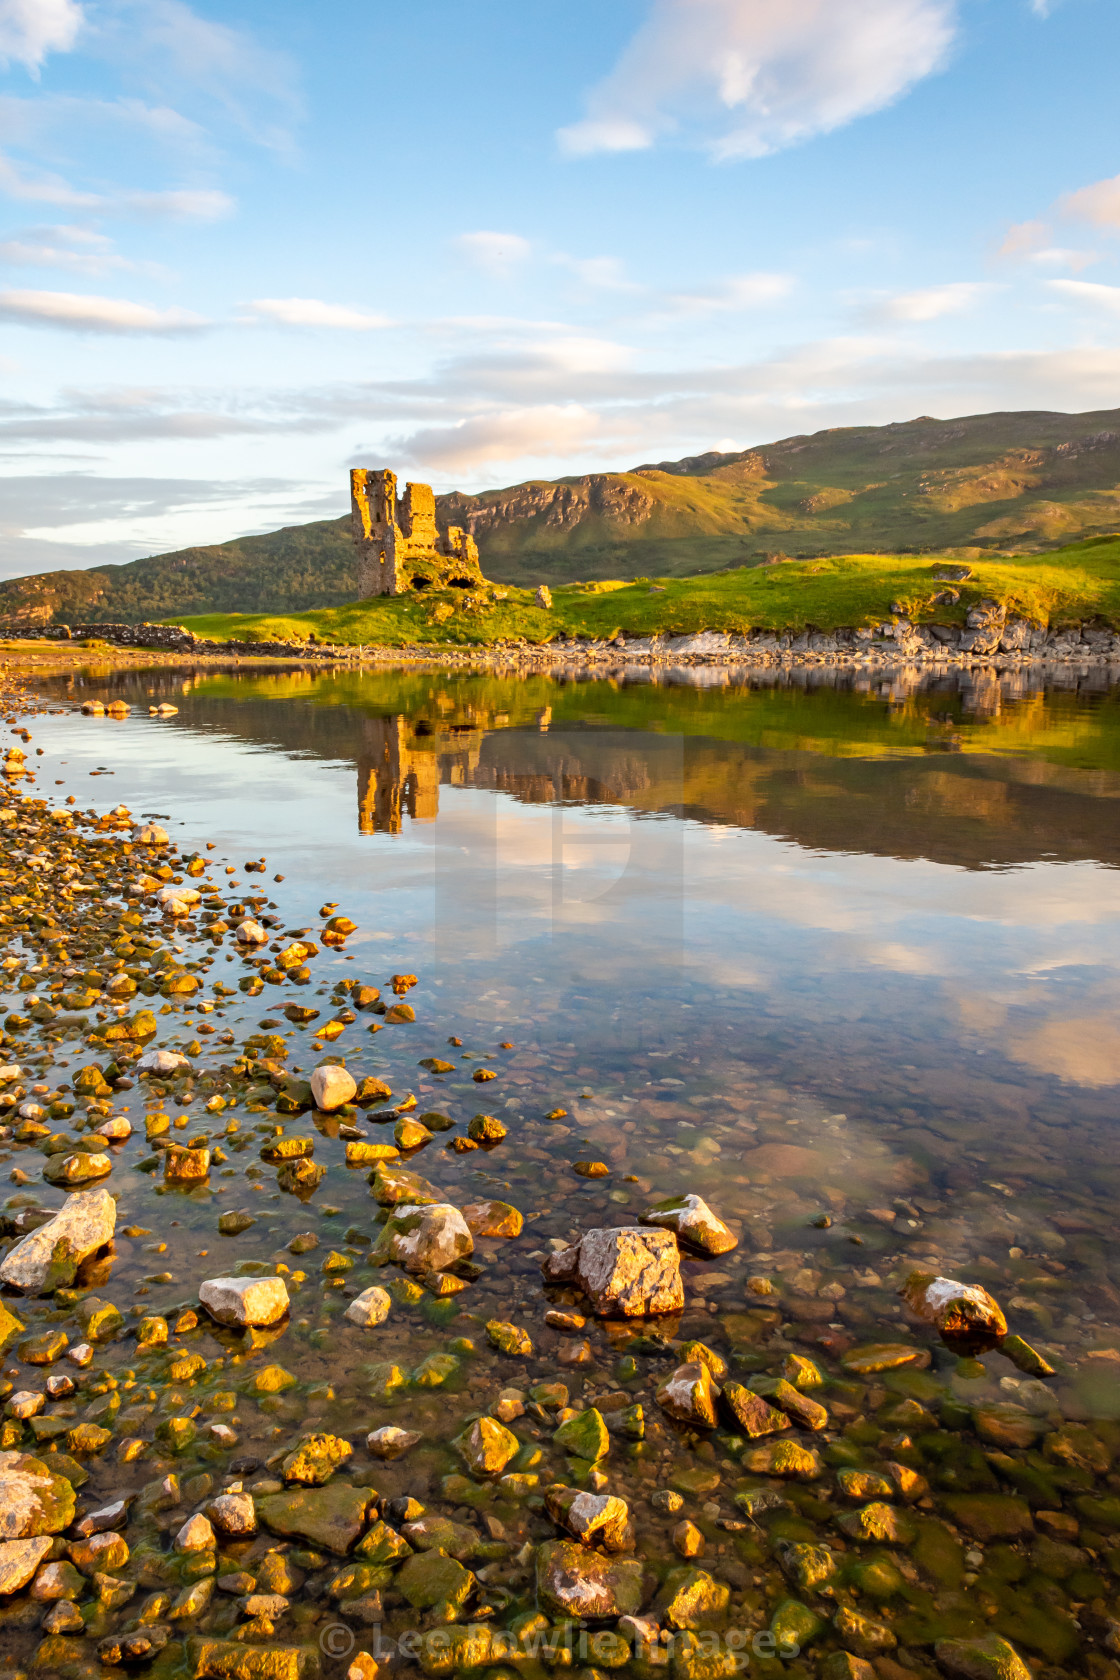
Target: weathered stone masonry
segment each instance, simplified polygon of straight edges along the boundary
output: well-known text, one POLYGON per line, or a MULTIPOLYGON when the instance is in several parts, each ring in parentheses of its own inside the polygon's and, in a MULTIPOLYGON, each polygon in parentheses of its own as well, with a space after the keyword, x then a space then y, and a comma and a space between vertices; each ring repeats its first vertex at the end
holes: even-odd
POLYGON ((352 469, 351 474, 352 529, 359 556, 359 598, 399 594, 427 588, 472 587, 484 584, 475 540, 457 525, 439 531, 434 493, 428 484, 407 483, 404 496, 398 499, 396 475, 388 470, 352 469))

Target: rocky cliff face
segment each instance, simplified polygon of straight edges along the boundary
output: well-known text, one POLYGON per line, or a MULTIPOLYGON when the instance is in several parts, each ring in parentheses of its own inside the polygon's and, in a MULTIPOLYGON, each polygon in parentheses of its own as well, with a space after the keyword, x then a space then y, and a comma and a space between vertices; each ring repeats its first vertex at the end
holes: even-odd
POLYGON ((600 474, 556 482, 531 481, 505 490, 470 496, 458 492, 438 498, 440 520, 462 525, 479 541, 532 522, 540 528, 557 532, 569 531, 595 515, 616 525, 638 526, 649 519, 655 506, 654 498, 621 476, 600 474))

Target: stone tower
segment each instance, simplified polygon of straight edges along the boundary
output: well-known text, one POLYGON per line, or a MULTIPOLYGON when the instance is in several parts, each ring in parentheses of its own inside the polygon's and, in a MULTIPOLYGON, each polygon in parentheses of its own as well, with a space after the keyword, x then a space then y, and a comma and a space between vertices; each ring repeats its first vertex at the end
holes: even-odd
POLYGON ((377 595, 396 595, 416 590, 483 586, 476 541, 459 527, 451 526, 441 532, 437 523, 435 498, 430 485, 407 483, 404 496, 398 499, 396 475, 390 470, 351 469, 352 528, 359 555, 359 599, 377 595))

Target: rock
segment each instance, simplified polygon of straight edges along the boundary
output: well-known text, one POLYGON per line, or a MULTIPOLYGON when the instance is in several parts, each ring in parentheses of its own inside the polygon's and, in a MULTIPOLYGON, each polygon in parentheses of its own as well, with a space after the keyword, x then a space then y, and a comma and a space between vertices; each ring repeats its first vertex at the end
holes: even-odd
POLYGON ((354 1102, 358 1088, 353 1076, 343 1067, 331 1063, 314 1069, 310 1082, 312 1091, 317 1107, 323 1112, 332 1112, 342 1106, 354 1102))
POLYGON ((673 1419, 704 1429, 714 1428, 716 1421, 716 1400, 720 1393, 713 1383, 708 1366, 703 1360, 681 1364, 659 1384, 655 1395, 658 1403, 673 1419))
POLYGON ((936 1641, 934 1655, 940 1667, 948 1674, 966 1680, 1031 1680, 1031 1670, 1008 1641, 993 1632, 977 1638, 947 1639, 936 1641))
POLYGON ((849 1651, 862 1658, 878 1656, 897 1647, 898 1640, 892 1630, 884 1624, 858 1612, 849 1606, 841 1606, 834 1615, 832 1625, 838 1639, 849 1651))
POLYGON ((842 1493, 848 1498, 858 1501, 891 1500, 896 1489, 890 1479, 876 1471, 851 1468, 843 1468, 837 1471, 837 1482, 842 1493))
POLYGON ((84 1337, 93 1342, 111 1341, 124 1327, 124 1318, 115 1304, 95 1296, 88 1296, 78 1303, 75 1315, 84 1337))
POLYGON ((289 1489, 281 1493, 262 1495, 256 1499, 257 1516, 271 1531, 283 1537, 304 1539, 317 1548, 321 1548, 345 1556, 363 1530, 371 1491, 339 1481, 325 1487, 289 1489))
POLYGON ((538 1546, 536 1558, 536 1590, 541 1608, 555 1617, 585 1618, 597 1621, 638 1614, 643 1596, 643 1568, 637 1560, 608 1559, 580 1544, 568 1541, 546 1541, 538 1546))
POLYGON ((823 1465, 816 1451, 793 1441, 768 1441, 758 1446, 745 1450, 741 1459, 742 1466, 751 1473, 810 1480, 818 1478, 823 1472, 823 1465))
POLYGON ((91 1578, 97 1574, 122 1569, 129 1561, 129 1548, 123 1537, 115 1533, 99 1533, 85 1540, 71 1543, 68 1548, 71 1561, 86 1578, 91 1578))
POLYGON ((255 1224, 255 1219, 251 1214, 240 1210, 223 1213, 219 1216, 218 1227, 220 1234, 232 1236, 238 1236, 255 1224))
POLYGON ((351 1457, 353 1448, 345 1439, 326 1433, 310 1433, 302 1436, 295 1449, 282 1460, 281 1472, 286 1482, 294 1482, 318 1487, 328 1482, 335 1471, 351 1457))
POLYGON ((225 1538, 240 1539, 250 1538, 257 1533, 257 1521, 253 1496, 247 1492, 230 1492, 217 1495, 206 1507, 206 1513, 215 1530, 225 1538))
POLYGON ((277 1186, 281 1191, 297 1195, 304 1199, 317 1188, 326 1174, 326 1167, 307 1158, 300 1158, 293 1160, 288 1160, 282 1163, 277 1174, 277 1186))
POLYGON ((414 1609, 434 1609, 437 1605, 455 1611, 463 1606, 475 1586, 475 1576, 454 1558, 433 1552, 415 1553, 404 1561, 394 1578, 393 1586, 414 1609))
POLYGON ((418 1174, 406 1168, 391 1166, 379 1161, 370 1180, 375 1199, 383 1206, 399 1206, 406 1203, 411 1206, 434 1205, 441 1203, 441 1195, 432 1185, 418 1174))
POLYGON ((15 1451, 2 1451, 0 1455, 0 1540, 16 1540, 59 1533, 73 1521, 75 1505, 73 1488, 68 1480, 52 1471, 43 1460, 15 1451))
POLYGON ((857 1375, 870 1375, 904 1367, 927 1368, 932 1360, 928 1349, 905 1343, 882 1343, 861 1346, 844 1352, 839 1359, 844 1370, 857 1375))
POLYGON ((391 1425, 385 1425, 369 1433, 366 1438, 367 1448, 374 1456, 387 1461, 393 1461, 414 1446, 423 1438, 419 1432, 410 1431, 391 1425))
POLYGON ((752 1379, 752 1385, 767 1399, 772 1401, 800 1427, 818 1432, 826 1428, 829 1422, 829 1414, 824 1406, 796 1388, 783 1378, 752 1379))
POLYGON ((845 1651, 832 1651, 824 1660, 820 1668, 821 1680, 877 1680, 877 1670, 868 1662, 845 1651))
POLYGON ((772 1406, 760 1395, 736 1382, 726 1383, 722 1391, 722 1399, 736 1426, 744 1431, 751 1439, 788 1430, 791 1426, 791 1420, 785 1413, 772 1406))
POLYGON ((193 1636, 186 1643, 187 1672, 193 1680, 309 1680, 313 1671, 309 1664, 306 1650, 301 1647, 285 1647, 272 1642, 262 1645, 193 1636))
POLYGON ((487 1337, 490 1342, 498 1351, 510 1356, 530 1357, 534 1351, 531 1339, 527 1332, 520 1327, 503 1321, 491 1320, 485 1326, 487 1337))
POLYGON ((690 1193, 660 1201, 640 1216, 642 1223, 669 1229, 680 1239, 708 1254, 717 1255, 729 1252, 738 1246, 738 1240, 726 1225, 713 1212, 704 1200, 690 1193))
POLYGON ((415 1273, 440 1272, 473 1253, 473 1238, 458 1209, 448 1202, 420 1206, 399 1204, 385 1225, 373 1253, 375 1263, 394 1262, 415 1273))
POLYGON ((556 1484, 547 1489, 545 1497, 546 1508, 551 1519, 585 1544, 598 1544, 610 1551, 624 1551, 634 1548, 627 1502, 616 1495, 600 1494, 556 1484))
POLYGON ((257 921, 249 917, 245 917, 237 925, 235 937, 238 943, 251 946, 260 946, 268 943, 269 937, 268 931, 257 921))
POLYGON ((223 1325, 243 1327, 265 1327, 279 1322, 289 1311, 289 1297, 283 1278, 277 1277, 222 1277, 204 1281, 199 1287, 199 1300, 215 1320, 223 1325))
POLYGON ((497 1117, 480 1112, 474 1116, 468 1124, 467 1135, 470 1139, 480 1144, 493 1144, 501 1141, 507 1136, 507 1128, 497 1117))
POLYGON ((26 1586, 33 1578, 39 1566, 52 1548, 53 1542, 47 1534, 30 1537, 0 1541, 0 1595, 7 1595, 15 1592, 26 1586))
POLYGON ((188 1058, 179 1053, 163 1049, 152 1049, 139 1058, 134 1067, 138 1073, 150 1072, 162 1077, 191 1072, 191 1064, 188 1058))
POLYGON ((107 1154, 79 1151, 72 1154, 59 1154, 48 1157, 42 1171, 43 1178, 53 1185, 69 1186, 85 1183, 108 1175, 112 1170, 112 1161, 107 1154))
POLYGON ((347 1307, 344 1316, 347 1320, 365 1329, 374 1328, 384 1323, 389 1315, 392 1303, 388 1292, 377 1286, 371 1286, 360 1293, 347 1307))
POLYGON ((546 1282, 574 1280, 590 1298, 597 1317, 628 1317, 680 1311, 685 1301, 676 1238, 671 1232, 638 1227, 590 1230, 575 1245, 546 1259, 541 1266, 546 1282))
POLYGON ((1001 1308, 991 1295, 980 1285, 967 1285, 927 1272, 918 1271, 911 1274, 898 1292, 912 1312, 924 1322, 934 1326, 949 1346, 962 1351, 979 1351, 995 1345, 1007 1332, 1007 1323, 1001 1308))
POLYGON ((173 1146, 164 1151, 164 1182, 170 1185, 190 1185, 204 1182, 209 1173, 211 1158, 210 1149, 173 1146))
POLYGON ((461 1210, 463 1217, 475 1238, 514 1238, 522 1234, 523 1226, 523 1215, 510 1204, 495 1200, 483 1200, 466 1204, 461 1210))
POLYGON ((601 1413, 596 1408, 589 1408, 569 1418, 557 1428, 553 1436, 554 1443, 572 1456, 594 1464, 608 1453, 610 1445, 609 1431, 601 1413))
POLYGON ((197 1513, 188 1519, 179 1530, 175 1537, 174 1544, 175 1550, 186 1553, 215 1550, 216 1542, 214 1530, 209 1520, 202 1513, 197 1513))
POLYGON ((11 1340, 25 1329, 25 1325, 9 1311, 5 1304, 0 1301, 0 1352, 4 1349, 11 1340))
POLYGON ((432 1141, 432 1133, 418 1120, 409 1116, 401 1116, 396 1122, 394 1128, 394 1143, 398 1150, 407 1152, 416 1150, 432 1141))
POLYGON ((843 1514, 837 1520, 839 1527, 853 1538, 863 1541, 874 1541, 905 1545, 912 1544, 918 1532, 915 1521, 910 1513, 880 1501, 873 1501, 859 1510, 843 1514))
POLYGON ((520 1450, 520 1442, 503 1424, 490 1417, 483 1416, 475 1420, 470 1427, 455 1443, 471 1471, 477 1476, 495 1476, 502 1472, 520 1450))
POLYGON ((829 1548, 804 1542, 779 1541, 777 1549, 782 1569, 795 1588, 804 1593, 817 1593, 833 1579, 837 1572, 837 1562, 829 1548))
POLYGON ((1042 1378, 1050 1377, 1056 1374, 1055 1368, 1032 1346, 1018 1335, 1008 1335, 1000 1342, 999 1351, 1013 1362, 1018 1369, 1031 1376, 1042 1378))
POLYGON ((659 1597, 665 1618, 672 1627, 692 1631, 714 1628, 722 1622, 730 1597, 730 1588, 726 1583, 717 1581, 706 1571, 696 1568, 676 1568, 668 1572, 659 1597))
POLYGON ((1009 1495, 981 1494, 945 1495, 945 1503, 951 1515, 960 1526, 983 1542, 1003 1538, 1014 1539, 1031 1535, 1034 1531, 1030 1508, 1024 1500, 1009 1495))
POLYGON ((550 588, 546 585, 542 584, 537 586, 534 599, 536 606, 544 610, 549 610, 552 606, 552 597, 550 588))

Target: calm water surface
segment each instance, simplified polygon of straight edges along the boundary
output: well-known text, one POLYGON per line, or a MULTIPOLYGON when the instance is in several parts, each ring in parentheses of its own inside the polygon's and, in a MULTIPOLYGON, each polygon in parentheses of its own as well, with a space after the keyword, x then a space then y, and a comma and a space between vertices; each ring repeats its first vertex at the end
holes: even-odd
MULTIPOLYGON (((415 973, 415 1023, 369 1034, 362 1015, 330 1049, 460 1123, 483 1107, 509 1124, 508 1140, 492 1153, 451 1155, 438 1139, 411 1163, 456 1201, 478 1193, 505 1196, 525 1212, 527 1241, 480 1244, 483 1277, 460 1297, 397 1311, 376 1341, 340 1321, 345 1296, 375 1279, 363 1262, 376 1211, 363 1174, 345 1172, 341 1143, 316 1145, 329 1177, 308 1205, 246 1180, 237 1158, 210 1188, 262 1217, 236 1253, 281 1256, 294 1233, 310 1228, 358 1262, 341 1292, 311 1277, 280 1353, 307 1384, 294 1415, 352 1429, 370 1357, 412 1366, 458 1333, 477 1337, 480 1355, 450 1387, 465 1393, 555 1371, 560 1336, 544 1328, 538 1257, 552 1239, 632 1219, 656 1196, 698 1191, 743 1238, 733 1255, 688 1263, 689 1303, 670 1335, 701 1335, 750 1369, 765 1335, 746 1277, 770 1276, 794 1340, 827 1352, 904 1331, 896 1275, 913 1261, 989 1285, 1022 1335, 1068 1364, 1066 1415, 1120 1417, 1120 1279, 1112 1235, 1120 1166, 1120 692, 1096 676, 1052 688, 1021 674, 753 684, 707 671, 615 682, 397 672, 335 676, 93 672, 55 688, 56 714, 35 721, 40 787, 165 816, 173 839, 237 864, 238 893, 265 883, 285 927, 314 926, 321 902, 335 901, 359 926, 343 953, 323 953, 299 999, 331 1011, 330 987, 342 976, 384 986, 393 972, 415 973), (526 1324, 541 1362, 522 1371, 483 1349, 482 1324, 496 1315, 526 1324), (88 695, 126 697, 136 708, 127 722, 81 718, 73 707, 88 695), (605 1162, 609 1175, 585 1180, 571 1170, 577 1158, 605 1162), (440 1078, 418 1065, 436 1054, 458 1065, 440 1078), (161 699, 180 709, 166 722, 145 715, 161 699), (481 1088, 470 1076, 482 1061, 499 1075, 481 1088), (265 856, 267 874, 244 876, 243 861, 265 856)), ((152 1311, 190 1299, 215 1262, 213 1194, 156 1203, 151 1180, 118 1171, 133 1218, 159 1225, 172 1282, 144 1284, 152 1257, 123 1241, 115 1279, 143 1290, 152 1311)), ((289 1066, 313 1067, 322 1049, 282 1017, 283 989, 212 1017, 242 1033, 268 1019, 289 1039, 289 1066)), ((972 1398, 1013 1393, 1019 1374, 996 1353, 968 1374, 972 1398)), ((593 1383, 608 1384, 629 1332, 591 1327, 593 1383)), ((453 1433, 446 1395, 418 1396, 407 1407, 436 1440, 453 1433)), ((284 1428, 269 1416, 245 1424, 245 1442, 260 1453, 284 1428)), ((200 1017, 166 1016, 162 1043, 187 1043, 200 1017)), ((411 1491, 423 1459, 377 1473, 411 1491)))

